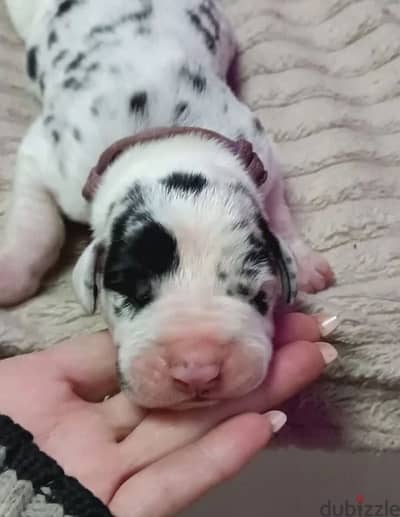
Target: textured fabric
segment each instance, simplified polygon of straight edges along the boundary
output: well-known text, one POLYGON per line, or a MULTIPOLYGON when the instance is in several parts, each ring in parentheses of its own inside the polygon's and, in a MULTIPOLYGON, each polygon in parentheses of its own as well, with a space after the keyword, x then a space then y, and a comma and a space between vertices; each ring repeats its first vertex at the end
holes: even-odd
POLYGON ((0 517, 111 517, 110 513, 106 507, 86 489, 82 487, 76 479, 66 476, 60 467, 50 458, 41 452, 33 442, 30 434, 5 416, 0 416, 0 517))
MULTIPOLYGON (((329 371, 324 380, 304 394, 299 402, 294 400, 286 437, 294 444, 400 450, 400 408, 398 393, 400 386, 399 310, 400 304, 400 253, 399 246, 400 212, 399 136, 400 126, 400 3, 396 0, 226 0, 225 4, 236 28, 241 47, 240 76, 242 95, 258 114, 275 139, 278 155, 286 174, 290 200, 304 233, 311 243, 328 257, 335 269, 338 281, 337 286, 314 298, 313 304, 339 313, 342 319, 337 339, 341 359, 329 371)), ((44 291, 32 301, 0 316, 0 345, 3 355, 30 349, 35 343, 48 344, 65 337, 104 327, 98 318, 84 317, 72 293, 69 269, 82 246, 70 241, 65 253, 65 267, 50 278, 44 291)), ((2 157, 0 165, 0 212, 4 210, 16 150, 21 137, 36 110, 25 92, 22 49, 5 16, 5 10, 1 5, 0 16, 0 146, 2 157)))

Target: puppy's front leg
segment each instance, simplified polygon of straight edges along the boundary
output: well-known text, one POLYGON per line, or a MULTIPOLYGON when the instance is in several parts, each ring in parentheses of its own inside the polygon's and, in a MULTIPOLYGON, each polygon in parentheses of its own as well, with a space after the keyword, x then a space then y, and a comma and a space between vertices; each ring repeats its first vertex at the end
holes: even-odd
POLYGON ((286 200, 285 193, 284 179, 278 165, 273 158, 269 160, 270 164, 269 172, 272 184, 270 189, 266 196, 265 205, 269 218, 271 230, 286 241, 295 255, 298 267, 298 281, 300 290, 309 293, 314 293, 322 290, 330 286, 334 280, 334 274, 327 260, 320 254, 312 250, 305 242, 297 228, 294 221, 286 200))
POLYGON ((10 306, 21 302, 33 295, 39 289, 41 281, 44 275, 57 259, 64 241, 65 230, 63 221, 53 198, 44 186, 43 177, 43 164, 48 164, 47 148, 37 127, 33 126, 24 141, 19 151, 12 199, 7 219, 5 235, 1 242, 0 253, 0 306, 10 306))
POLYGON ((330 286, 334 280, 334 274, 327 260, 320 254, 312 250, 305 242, 297 228, 290 210, 286 201, 284 179, 278 163, 275 159, 271 148, 266 138, 265 138, 261 146, 258 141, 257 149, 269 173, 269 179, 265 188, 265 206, 268 216, 271 230, 278 236, 286 241, 295 255, 298 267, 298 279, 299 289, 304 292, 313 293, 320 291, 330 286))

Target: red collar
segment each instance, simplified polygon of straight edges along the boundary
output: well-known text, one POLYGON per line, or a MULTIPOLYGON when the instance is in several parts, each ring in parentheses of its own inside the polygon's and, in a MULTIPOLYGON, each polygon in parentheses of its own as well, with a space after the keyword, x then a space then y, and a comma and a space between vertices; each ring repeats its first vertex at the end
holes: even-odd
POLYGON ((267 180, 268 174, 258 156, 253 150, 252 144, 243 138, 236 141, 231 140, 218 133, 205 129, 193 127, 174 127, 172 128, 157 128, 139 133, 133 136, 127 137, 116 142, 104 151, 97 164, 91 171, 82 192, 84 198, 88 201, 92 201, 99 185, 102 177, 109 166, 114 160, 126 150, 136 145, 155 140, 170 138, 178 135, 187 134, 197 135, 218 141, 225 145, 234 155, 239 157, 256 186, 259 187, 267 180))

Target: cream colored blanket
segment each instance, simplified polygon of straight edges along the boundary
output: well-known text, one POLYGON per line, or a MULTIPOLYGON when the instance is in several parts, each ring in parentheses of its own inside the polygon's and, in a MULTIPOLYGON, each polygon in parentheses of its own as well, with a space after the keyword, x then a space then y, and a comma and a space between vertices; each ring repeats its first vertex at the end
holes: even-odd
MULTIPOLYGON (((338 281, 335 287, 313 299, 316 306, 340 313, 342 323, 337 338, 341 359, 319 384, 291 403, 292 409, 289 439, 297 444, 376 449, 400 449, 400 130, 400 2, 388 0, 224 0, 236 27, 241 45, 240 74, 243 96, 260 116, 273 135, 286 174, 291 203, 307 238, 328 257, 335 269, 338 281)), ((47 345, 68 336, 101 328, 103 324, 99 319, 83 316, 71 290, 70 269, 80 246, 70 241, 65 253, 65 265, 50 277, 43 292, 32 301, 12 311, 0 313, 0 353, 4 355, 26 350, 38 344, 47 345)), ((17 146, 37 108, 25 89, 23 48, 12 30, 2 3, 0 13, 0 216, 4 214, 17 146)))

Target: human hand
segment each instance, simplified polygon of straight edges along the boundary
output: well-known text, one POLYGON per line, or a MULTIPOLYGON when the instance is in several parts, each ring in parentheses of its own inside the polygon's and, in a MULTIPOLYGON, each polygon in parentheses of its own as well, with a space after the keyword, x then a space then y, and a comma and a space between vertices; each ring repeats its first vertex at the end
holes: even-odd
POLYGON ((335 358, 334 348, 318 342, 322 334, 315 318, 299 314, 291 314, 280 317, 276 339, 277 349, 267 378, 263 385, 250 395, 212 407, 182 412, 153 411, 147 412, 131 404, 123 393, 119 393, 115 369, 116 353, 108 333, 101 333, 71 340, 45 351, 0 361, 0 412, 7 415, 32 433, 39 447, 58 462, 68 474, 74 476, 104 502, 117 517, 165 516, 174 514, 192 502, 209 489, 237 473, 271 439, 273 428, 283 424, 282 413, 259 414, 276 407, 319 376, 327 363, 335 358), (105 401, 106 395, 114 395, 105 401))

